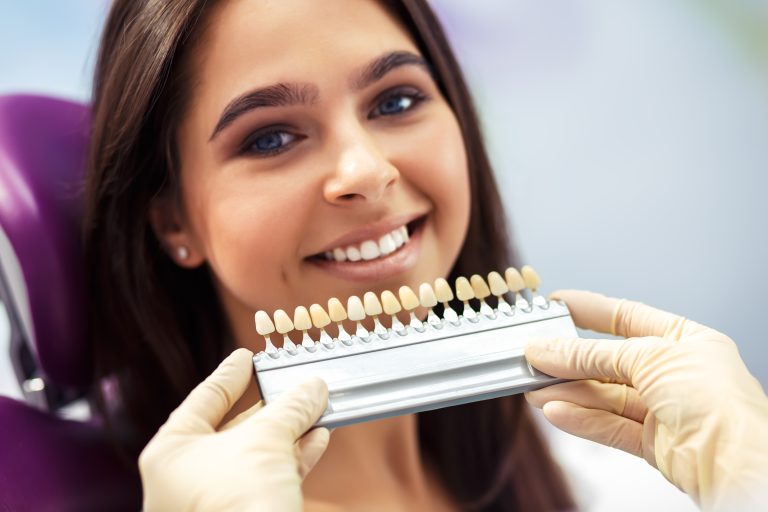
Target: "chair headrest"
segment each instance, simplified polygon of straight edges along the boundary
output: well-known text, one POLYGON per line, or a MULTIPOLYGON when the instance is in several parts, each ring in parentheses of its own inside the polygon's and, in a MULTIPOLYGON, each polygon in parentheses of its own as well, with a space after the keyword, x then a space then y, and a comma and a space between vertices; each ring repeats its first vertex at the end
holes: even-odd
POLYGON ((26 328, 32 340, 32 349, 43 375, 59 385, 82 387, 88 383, 90 375, 86 336, 85 287, 80 228, 82 184, 84 175, 89 127, 89 110, 85 105, 52 98, 26 95, 0 96, 0 227, 4 232, 18 261, 26 291, 26 304, 19 304, 28 311, 26 328))

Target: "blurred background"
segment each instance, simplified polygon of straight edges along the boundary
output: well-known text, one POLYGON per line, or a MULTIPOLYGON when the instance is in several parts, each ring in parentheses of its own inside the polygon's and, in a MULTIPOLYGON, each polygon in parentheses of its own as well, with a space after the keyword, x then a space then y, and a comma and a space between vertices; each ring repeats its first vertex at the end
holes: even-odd
MULTIPOLYGON (((761 319, 768 304, 762 292, 768 285, 768 0, 653 0, 618 2, 611 0, 433 0, 475 93, 517 246, 525 261, 539 269, 546 292, 563 287, 583 288, 643 301, 691 318, 729 334, 738 343, 743 359, 766 388, 768 384, 768 339, 761 319)), ((23 2, 4 2, 0 10, 0 93, 39 93, 87 102, 99 34, 109 2, 92 0, 62 2, 31 0, 23 2)), ((552 432, 553 446, 575 479, 582 481, 581 492, 589 510, 691 508, 691 504, 642 461, 552 432), (585 460, 597 461, 585 470, 585 460)), ((4 357, 0 357, 0 394, 18 396, 17 385, 4 357)), ((0 348, 7 338, 7 322, 0 307, 0 348)))

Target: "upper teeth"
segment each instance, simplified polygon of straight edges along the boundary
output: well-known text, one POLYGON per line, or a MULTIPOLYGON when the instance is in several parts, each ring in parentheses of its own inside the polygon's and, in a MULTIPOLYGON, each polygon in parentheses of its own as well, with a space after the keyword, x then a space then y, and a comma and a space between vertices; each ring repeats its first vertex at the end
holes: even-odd
POLYGON ((325 252, 326 259, 333 260, 341 262, 346 261, 372 260, 384 255, 390 254, 410 239, 405 224, 379 238, 378 240, 367 240, 355 245, 343 247, 338 247, 330 251, 325 252))

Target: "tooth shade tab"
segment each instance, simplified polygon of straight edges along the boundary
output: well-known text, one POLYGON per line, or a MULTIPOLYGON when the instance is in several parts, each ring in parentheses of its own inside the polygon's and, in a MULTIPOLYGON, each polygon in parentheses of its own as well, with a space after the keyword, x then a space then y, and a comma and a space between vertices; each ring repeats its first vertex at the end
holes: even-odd
POLYGON ((339 299, 335 298, 331 298, 328 302, 328 310, 331 320, 336 323, 341 322, 347 319, 347 312, 342 304, 339 299))
POLYGON ((510 267, 505 272, 505 279, 510 290, 511 291, 517 293, 524 289, 526 286, 525 282, 522 276, 516 268, 510 267))
POLYGON ((421 305, 428 308, 431 308, 437 305, 437 298, 434 291, 429 283, 422 283, 419 288, 419 297, 421 305))
POLYGON ((488 282, 490 286, 490 291, 494 296, 499 297, 503 295, 509 291, 509 288, 507 284, 499 273, 495 271, 488 273, 488 282))
POLYGON ((393 293, 389 290, 385 290, 381 296, 381 300, 383 304, 383 309, 386 314, 390 315, 394 315, 402 310, 402 307, 393 293))
POLYGON ((331 320, 325 310, 318 304, 312 304, 309 309, 309 313, 311 317, 312 323, 314 326, 321 329, 325 327, 330 324, 331 320))
POLYGON ((456 279, 456 297, 460 300, 465 302, 473 298, 474 298, 474 291, 470 283, 467 278, 462 276, 456 279))
POLYGON ((363 300, 364 302, 364 309, 366 314, 370 316, 377 316, 383 313, 382 306, 377 296, 374 292, 365 292, 363 300))
POLYGON ((405 310, 410 311, 416 309, 419 305, 419 301, 416 295, 410 287, 406 286, 401 286, 399 290, 399 295, 401 304, 405 310))
POLYGON ((274 312, 274 322, 278 333, 285 334, 289 332, 294 329, 293 323, 290 318, 284 310, 279 309, 274 312))
POLYGON ((359 297, 355 296, 349 296, 347 304, 347 313, 350 320, 358 322, 364 320, 366 316, 364 307, 359 297))
POLYGON ((255 315, 255 322, 256 330, 259 335, 266 336, 274 332, 275 332, 275 327, 271 319, 268 314, 264 311, 259 310, 255 315))
POLYGON ((312 323, 310 315, 306 307, 302 306, 295 307, 293 323, 295 329, 299 330, 304 331, 308 330, 312 328, 312 323))
POLYGON ((439 278, 435 280, 435 288, 436 296, 439 301, 444 303, 453 300, 454 297, 453 292, 448 282, 443 278, 439 278))
POLYGON ((537 272, 529 265, 526 265, 521 268, 522 277, 526 286, 533 291, 536 291, 540 286, 541 280, 537 272))
POLYGON ((491 295, 491 293, 487 284, 481 276, 477 274, 473 274, 470 279, 471 286, 474 292, 475 297, 481 300, 491 295))

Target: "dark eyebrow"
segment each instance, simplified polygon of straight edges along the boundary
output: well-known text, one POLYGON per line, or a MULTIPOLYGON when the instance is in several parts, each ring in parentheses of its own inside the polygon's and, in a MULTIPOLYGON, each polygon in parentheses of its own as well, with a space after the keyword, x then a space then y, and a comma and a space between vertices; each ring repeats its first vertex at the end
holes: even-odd
POLYGON ((312 104, 317 100, 319 92, 314 84, 279 83, 248 92, 231 101, 224 109, 208 141, 215 139, 216 135, 240 116, 254 109, 265 107, 288 106, 299 104, 312 104))
MULTIPOLYGON (((231 101, 224 109, 210 137, 209 142, 215 138, 222 130, 242 115, 256 108, 310 104, 316 102, 319 96, 319 91, 316 85, 307 83, 279 83, 248 92, 231 101)), ((412 65, 423 67, 431 75, 431 69, 427 61, 422 56, 406 51, 393 51, 385 54, 375 59, 364 67, 353 81, 353 88, 362 89, 379 80, 393 70, 401 66, 412 65)))
POLYGON ((422 56, 406 51, 396 51, 387 53, 377 58, 363 68, 359 75, 353 83, 353 86, 358 89, 362 89, 379 80, 389 72, 399 67, 407 65, 414 65, 422 67, 431 74, 431 69, 427 61, 422 56))

